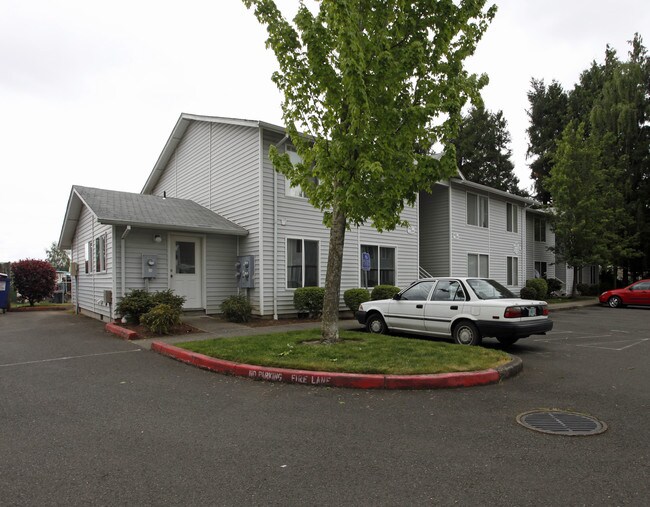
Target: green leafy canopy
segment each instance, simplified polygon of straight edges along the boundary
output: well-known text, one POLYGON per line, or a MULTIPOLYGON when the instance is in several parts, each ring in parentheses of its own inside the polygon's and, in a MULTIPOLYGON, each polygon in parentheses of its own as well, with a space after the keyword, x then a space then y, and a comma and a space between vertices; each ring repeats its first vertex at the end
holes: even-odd
POLYGON ((455 149, 447 141, 453 138, 459 125, 461 109, 468 99, 478 99, 479 89, 487 83, 487 77, 468 74, 463 68, 462 61, 474 52, 476 45, 496 11, 495 5, 484 11, 485 1, 419 1, 326 0, 318 2, 319 10, 314 13, 301 2, 292 24, 286 20, 272 0, 243 0, 268 31, 267 47, 273 49, 280 67, 272 78, 284 96, 282 107, 286 128, 303 162, 292 166, 287 155, 272 147, 270 156, 276 169, 302 188, 312 204, 325 213, 325 223, 330 226, 332 206, 344 214, 348 225, 359 225, 370 219, 377 230, 389 230, 403 224, 399 216, 406 204, 413 205, 419 191, 430 188, 432 183, 455 174, 455 149), (441 159, 431 157, 433 148, 440 143, 446 146, 441 159))

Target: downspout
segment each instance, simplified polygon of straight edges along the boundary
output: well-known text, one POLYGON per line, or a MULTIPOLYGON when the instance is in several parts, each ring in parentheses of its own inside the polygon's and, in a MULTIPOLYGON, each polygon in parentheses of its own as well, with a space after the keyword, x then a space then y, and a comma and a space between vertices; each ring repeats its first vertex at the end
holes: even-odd
MULTIPOLYGON (((273 250, 273 319, 278 321, 277 294, 277 254, 278 232, 277 200, 277 171, 274 169, 273 174, 273 250)), ((286 134, 279 143, 275 144, 276 148, 282 146, 289 138, 286 134)))
POLYGON ((121 253, 120 251, 121 257, 121 296, 124 297, 126 293, 126 288, 125 290, 126 282, 125 257, 125 252, 126 238, 131 230, 131 225, 127 225, 125 230, 121 237, 121 253))
POLYGON ((258 143, 259 178, 259 187, 258 191, 259 207, 259 214, 258 218, 259 228, 259 268, 258 272, 259 282, 259 302, 260 316, 264 316, 264 229, 264 169, 264 163, 263 156, 264 152, 263 143, 263 127, 259 126, 258 143))
POLYGON ((453 269, 453 225, 452 202, 453 194, 451 178, 449 181, 449 207, 448 211, 449 223, 449 236, 448 240, 449 248, 449 276, 454 276, 453 269))

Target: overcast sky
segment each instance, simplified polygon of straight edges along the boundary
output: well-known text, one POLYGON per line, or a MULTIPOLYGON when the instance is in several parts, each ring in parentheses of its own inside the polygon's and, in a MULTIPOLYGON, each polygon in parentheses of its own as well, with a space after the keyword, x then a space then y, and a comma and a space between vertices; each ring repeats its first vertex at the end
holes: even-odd
MULTIPOLYGON (((265 31, 239 0, 114 0, 106 3, 93 0, 0 0, 0 262, 29 258, 45 258, 45 249, 59 238, 71 184, 135 192, 140 192, 181 112, 252 119, 281 124, 280 96, 270 78, 276 64, 273 54, 264 47, 265 31)), ((646 0, 497 0, 498 13, 468 66, 471 71, 490 75, 490 84, 482 93, 489 110, 503 110, 512 136, 513 159, 519 179, 528 187, 526 95, 531 78, 556 79, 569 89, 592 60, 602 61, 607 42, 625 57, 628 39, 650 27, 650 9, 646 0)), ((279 0, 278 4, 284 13, 295 13, 296 0, 279 0)))

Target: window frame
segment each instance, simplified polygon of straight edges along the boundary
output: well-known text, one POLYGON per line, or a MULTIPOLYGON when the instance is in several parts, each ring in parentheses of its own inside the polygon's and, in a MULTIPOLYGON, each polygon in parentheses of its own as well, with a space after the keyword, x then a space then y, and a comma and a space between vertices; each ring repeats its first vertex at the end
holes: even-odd
POLYGON ((321 249, 320 240, 312 238, 290 237, 285 237, 285 288, 288 290, 293 290, 306 287, 305 283, 306 272, 305 259, 305 242, 316 243, 316 263, 317 285, 308 285, 307 287, 321 287, 320 265, 321 263, 320 257, 321 253, 321 249), (290 287, 289 284, 289 241, 298 241, 302 243, 301 250, 301 285, 298 287, 290 287))
POLYGON ((98 236, 94 239, 94 254, 93 258, 94 270, 95 273, 102 273, 107 271, 106 260, 107 257, 106 254, 107 234, 105 233, 98 236))
POLYGON ((484 195, 471 192, 466 192, 466 219, 467 225, 487 229, 489 228, 489 196, 484 195), (474 205, 475 212, 472 217, 470 215, 470 198, 475 198, 475 207, 474 205), (477 223, 472 223, 474 221, 477 223))
POLYGON ((92 239, 86 242, 85 241, 84 250, 85 261, 84 266, 85 266, 84 273, 87 274, 92 274, 93 261, 94 257, 93 256, 93 241, 92 239))
MULTIPOLYGON (((398 253, 397 245, 382 244, 360 243, 359 248, 359 287, 365 287, 363 271, 361 268, 361 262, 362 250, 364 247, 375 248, 377 249, 377 266, 376 270, 377 276, 377 285, 368 285, 368 287, 374 287, 378 285, 384 285, 381 280, 382 269, 381 264, 381 249, 393 250, 393 262, 392 271, 393 283, 389 285, 396 285, 397 281, 397 269, 398 263, 397 259, 398 253)), ((375 271, 372 267, 370 271, 375 271)))
POLYGON ((489 278, 490 266, 490 258, 489 254, 473 253, 467 253, 467 277, 485 278, 489 278), (470 257, 476 256, 477 274, 470 273, 470 257), (481 258, 485 258, 487 261, 486 265, 487 267, 487 273, 481 273, 481 258))
POLYGON ((533 223, 534 233, 534 241, 544 243, 546 242, 546 219, 539 217, 534 217, 533 219, 534 225, 533 223))
POLYGON ((506 256, 506 272, 507 270, 506 286, 517 287, 519 286, 519 257, 513 256, 506 256))
POLYGON ((506 231, 513 233, 518 234, 518 206, 512 203, 507 202, 506 205, 506 231))
POLYGON ((539 276, 536 276, 536 278, 541 278, 546 279, 548 275, 548 264, 550 264, 546 261, 534 261, 534 273, 539 273, 539 276), (542 264, 544 267, 543 271, 542 269, 542 264), (538 268, 539 265, 539 270, 538 268))

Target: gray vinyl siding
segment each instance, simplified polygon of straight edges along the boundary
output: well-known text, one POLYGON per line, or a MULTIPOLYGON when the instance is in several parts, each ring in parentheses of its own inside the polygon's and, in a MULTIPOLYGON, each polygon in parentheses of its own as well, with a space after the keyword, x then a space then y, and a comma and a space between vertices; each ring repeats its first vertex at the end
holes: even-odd
POLYGON ((420 264, 431 276, 450 276, 450 253, 449 190, 448 186, 437 184, 433 188, 431 193, 421 192, 419 205, 420 213, 420 226, 419 230, 420 252, 420 264))
POLYGON ((547 248, 555 245, 555 236, 550 226, 550 221, 546 218, 546 242, 535 241, 534 236, 534 217, 544 217, 537 213, 530 212, 526 214, 526 236, 527 250, 526 255, 527 259, 526 268, 526 279, 530 279, 535 277, 534 262, 547 262, 547 278, 555 278, 555 255, 547 248))
MULTIPOLYGON (((467 191, 463 188, 452 186, 451 197, 451 214, 450 218, 451 228, 450 234, 452 247, 451 258, 451 271, 450 276, 468 276, 468 253, 490 255, 490 227, 484 228, 467 224, 467 191)), ((488 212, 488 226, 492 225, 492 213, 488 212)), ((492 270, 492 256, 489 257, 489 270, 491 276, 492 270)), ((473 191, 471 193, 488 196, 490 194, 473 191)))
MULTIPOLYGON (((149 280, 149 291, 154 292, 168 289, 169 258, 168 253, 168 237, 163 231, 151 229, 132 229, 125 239, 125 256, 126 274, 125 293, 127 294, 135 289, 146 289, 145 280, 142 276, 142 255, 156 255, 158 262, 158 277, 149 280), (154 234, 160 234, 162 238, 162 243, 153 242, 154 234)), ((115 261, 118 267, 116 271, 116 301, 121 299, 122 291, 121 248, 121 238, 125 228, 116 226, 115 261)))
POLYGON ((83 206, 80 215, 79 220, 72 243, 72 260, 79 264, 79 271, 75 281, 73 276, 73 300, 80 309, 100 316, 104 319, 111 320, 110 307, 104 303, 104 290, 113 290, 113 284, 113 236, 112 227, 98 224, 95 217, 86 206, 83 206), (95 238, 106 234, 106 270, 101 272, 95 272, 94 259, 95 238), (93 241, 93 250, 90 261, 91 272, 85 273, 85 246, 89 241, 93 241))
POLYGON ((220 306, 223 301, 228 297, 237 294, 237 285, 235 277, 233 275, 233 261, 237 254, 237 238, 233 236, 211 235, 206 236, 206 251, 205 274, 206 286, 205 290, 206 294, 206 313, 210 314, 221 313, 220 306))
POLYGON ((518 257, 518 286, 509 286, 513 291, 518 292, 519 288, 525 284, 525 247, 524 208, 514 200, 510 201, 503 197, 473 189, 469 190, 460 186, 452 184, 451 225, 452 261, 451 276, 468 276, 468 254, 488 255, 489 261, 489 276, 506 286, 507 282, 507 257, 518 257), (467 193, 488 197, 488 224, 487 228, 467 224, 467 193), (507 214, 506 210, 508 201, 518 208, 517 219, 518 229, 517 233, 507 231, 507 214))

